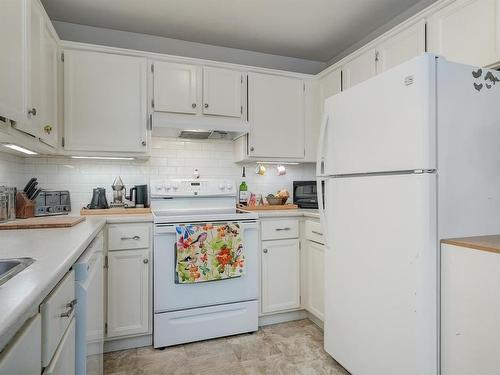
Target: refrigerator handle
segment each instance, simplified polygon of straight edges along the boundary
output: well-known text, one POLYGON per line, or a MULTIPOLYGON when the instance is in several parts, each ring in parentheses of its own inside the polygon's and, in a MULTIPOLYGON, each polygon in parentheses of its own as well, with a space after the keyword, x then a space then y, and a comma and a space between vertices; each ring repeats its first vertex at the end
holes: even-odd
POLYGON ((317 177, 317 193, 318 205, 320 217, 320 221, 325 241, 325 245, 328 249, 328 227, 326 211, 325 202, 324 196, 325 196, 324 192, 326 189, 327 178, 317 177))
POLYGON ((319 136, 318 143, 317 156, 316 175, 321 176, 325 174, 325 167, 324 146, 326 141, 325 137, 328 124, 329 120, 328 113, 329 112, 325 111, 322 119, 319 136))

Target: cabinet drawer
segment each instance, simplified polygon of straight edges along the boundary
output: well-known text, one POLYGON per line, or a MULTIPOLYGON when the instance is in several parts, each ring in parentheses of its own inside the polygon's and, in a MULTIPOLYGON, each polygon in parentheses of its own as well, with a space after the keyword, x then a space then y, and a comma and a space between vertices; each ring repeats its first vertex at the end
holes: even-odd
POLYGON ((261 240, 274 240, 281 239, 298 238, 299 234, 299 223, 297 219, 281 219, 279 220, 261 221, 261 240))
POLYGON ((324 244, 324 237, 322 227, 320 223, 320 222, 313 221, 308 219, 305 223, 305 236, 307 240, 309 240, 322 244, 324 244))
POLYGON ((148 224, 116 224, 108 226, 108 250, 121 250, 141 248, 150 248, 151 226, 148 224))
POLYGON ((45 367, 49 364, 52 357, 72 319, 76 303, 75 294, 74 271, 69 271, 61 281, 52 291, 40 307, 40 311, 42 316, 42 366, 45 367))

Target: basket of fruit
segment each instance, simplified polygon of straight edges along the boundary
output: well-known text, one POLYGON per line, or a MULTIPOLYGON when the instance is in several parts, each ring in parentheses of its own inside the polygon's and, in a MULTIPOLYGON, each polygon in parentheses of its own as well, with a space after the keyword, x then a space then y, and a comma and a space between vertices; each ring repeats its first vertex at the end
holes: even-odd
POLYGON ((271 194, 267 195, 266 199, 269 205, 284 205, 287 201, 289 197, 289 193, 287 189, 283 189, 281 190, 275 194, 271 194))

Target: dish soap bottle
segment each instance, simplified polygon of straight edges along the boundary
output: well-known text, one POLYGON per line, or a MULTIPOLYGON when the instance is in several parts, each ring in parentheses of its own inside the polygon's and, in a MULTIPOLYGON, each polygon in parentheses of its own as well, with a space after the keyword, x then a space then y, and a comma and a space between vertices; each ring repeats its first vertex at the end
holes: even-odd
POLYGON ((238 203, 242 205, 246 205, 247 204, 248 196, 248 187, 245 181, 245 167, 243 167, 242 178, 242 180, 239 186, 238 199, 238 203))

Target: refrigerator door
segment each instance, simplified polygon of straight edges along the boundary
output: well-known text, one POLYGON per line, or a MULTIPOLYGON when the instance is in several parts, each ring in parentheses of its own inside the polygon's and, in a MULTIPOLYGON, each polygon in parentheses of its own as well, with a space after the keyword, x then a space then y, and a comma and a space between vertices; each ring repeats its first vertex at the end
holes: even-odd
POLYGON ((329 98, 325 102, 325 112, 322 133, 319 149, 324 151, 318 157, 318 161, 324 160, 323 168, 317 175, 337 175, 392 171, 400 171, 436 168, 435 141, 436 126, 435 115, 435 83, 436 59, 434 55, 425 54, 389 70, 350 89, 329 98))
POLYGON ((325 253, 325 350, 352 374, 361 375, 386 374, 437 374, 438 353, 437 326, 437 273, 438 245, 436 241, 436 174, 411 174, 332 178, 326 180, 326 220, 328 224, 327 239, 328 246, 325 253))

